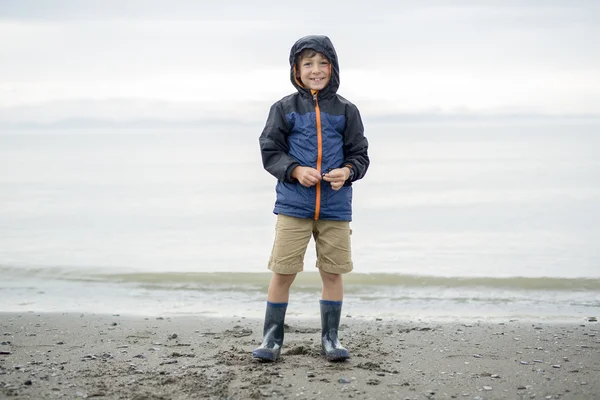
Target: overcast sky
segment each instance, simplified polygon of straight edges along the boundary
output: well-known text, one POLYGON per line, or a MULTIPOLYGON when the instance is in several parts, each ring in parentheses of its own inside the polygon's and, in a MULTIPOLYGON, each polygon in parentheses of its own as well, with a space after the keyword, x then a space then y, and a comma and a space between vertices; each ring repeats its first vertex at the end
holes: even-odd
POLYGON ((294 90, 288 78, 288 52, 295 39, 307 34, 327 34, 338 50, 341 68, 340 93, 358 105, 365 115, 425 113, 600 115, 600 1, 525 1, 380 1, 288 2, 284 1, 122 0, 0 0, 0 120, 37 119, 47 121, 71 117, 112 115, 120 118, 157 116, 174 119, 200 117, 226 111, 234 118, 266 118, 264 107, 294 90))

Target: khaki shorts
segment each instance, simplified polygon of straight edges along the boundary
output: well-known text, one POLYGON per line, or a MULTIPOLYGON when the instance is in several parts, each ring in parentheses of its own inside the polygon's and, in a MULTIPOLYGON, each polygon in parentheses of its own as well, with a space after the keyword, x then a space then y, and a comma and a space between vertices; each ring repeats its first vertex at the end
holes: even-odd
POLYGON ((297 218, 279 214, 277 219, 276 234, 268 268, 274 272, 281 274, 293 274, 303 271, 304 258, 309 241, 312 235, 315 240, 317 258, 316 267, 328 273, 339 274, 350 272, 353 268, 351 257, 351 231, 348 221, 316 220, 304 218, 297 218))

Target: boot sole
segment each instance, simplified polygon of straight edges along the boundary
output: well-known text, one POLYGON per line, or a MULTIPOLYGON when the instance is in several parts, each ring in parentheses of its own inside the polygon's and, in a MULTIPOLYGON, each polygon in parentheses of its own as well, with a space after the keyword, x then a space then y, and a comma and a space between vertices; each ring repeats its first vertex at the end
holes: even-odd
POLYGON ((350 358, 350 357, 347 351, 335 351, 335 350, 327 354, 324 350, 320 353, 324 356, 325 356, 328 361, 344 361, 350 358))
POLYGON ((266 362, 273 362, 277 360, 279 356, 278 352, 277 354, 272 352, 256 350, 252 352, 252 356, 256 359, 266 362))

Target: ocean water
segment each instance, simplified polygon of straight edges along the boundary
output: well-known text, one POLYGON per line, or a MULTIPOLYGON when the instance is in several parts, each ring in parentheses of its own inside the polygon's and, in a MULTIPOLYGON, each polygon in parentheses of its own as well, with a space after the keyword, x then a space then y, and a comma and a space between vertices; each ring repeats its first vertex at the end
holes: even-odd
MULTIPOLYGON (((188 314, 263 316, 269 273, 266 267, 274 235, 274 178, 262 169, 257 139, 263 126, 231 124, 189 129, 130 129, 0 130, 0 311, 66 311, 153 315, 188 314)), ((581 320, 600 314, 600 127, 599 121, 531 121, 366 123, 372 163, 365 180, 355 183, 353 234, 354 271, 345 277, 345 314, 360 318, 505 319, 581 320)), ((298 317, 317 317, 320 282, 315 267, 315 253, 311 241, 304 268, 292 288, 289 313, 298 317)))

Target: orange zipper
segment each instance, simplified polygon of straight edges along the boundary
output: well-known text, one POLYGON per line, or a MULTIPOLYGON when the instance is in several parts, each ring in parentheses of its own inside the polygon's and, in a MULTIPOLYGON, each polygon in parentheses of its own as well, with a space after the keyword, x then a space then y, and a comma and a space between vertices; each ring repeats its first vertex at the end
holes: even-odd
MULTIPOLYGON (((315 102, 316 121, 317 127, 317 145, 318 149, 317 162, 316 168, 320 174, 321 173, 322 155, 322 132, 320 110, 317 99, 318 93, 316 90, 313 94, 313 98, 315 102)), ((321 182, 319 181, 316 185, 316 200, 315 209, 314 220, 319 220, 320 209, 321 187, 321 182)))

